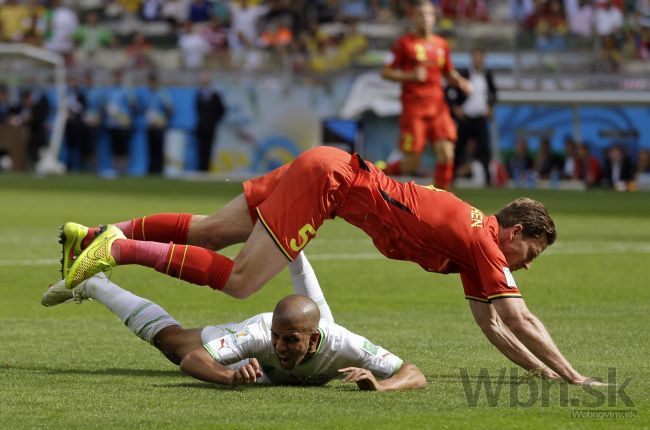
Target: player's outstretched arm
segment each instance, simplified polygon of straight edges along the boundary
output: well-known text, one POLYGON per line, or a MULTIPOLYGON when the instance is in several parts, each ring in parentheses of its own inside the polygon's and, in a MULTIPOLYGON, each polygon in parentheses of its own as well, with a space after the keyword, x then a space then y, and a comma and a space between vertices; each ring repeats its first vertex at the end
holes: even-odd
POLYGON ((349 367, 338 370, 346 375, 342 382, 355 382, 360 390, 377 391, 386 391, 407 390, 422 389, 426 387, 426 379, 417 366, 405 362, 398 371, 390 377, 383 380, 378 381, 370 370, 356 367, 349 367))
POLYGON ((559 378, 558 374, 551 370, 524 346, 503 322, 499 317, 493 306, 489 303, 484 303, 472 300, 468 301, 475 320, 490 342, 502 353, 513 362, 533 374, 548 378, 555 379, 559 378))
POLYGON ((549 333, 539 319, 530 312, 521 298, 504 298, 493 301, 495 309, 499 316, 517 338, 538 358, 566 381, 573 384, 598 384, 598 382, 582 375, 576 371, 561 353, 551 338, 549 333))
POLYGON ((262 376, 261 369, 256 359, 252 358, 249 363, 235 370, 230 369, 217 361, 202 347, 191 352, 184 357, 180 364, 180 369, 185 373, 195 378, 206 382, 210 382, 223 385, 234 386, 250 383, 255 383, 258 377, 262 376))

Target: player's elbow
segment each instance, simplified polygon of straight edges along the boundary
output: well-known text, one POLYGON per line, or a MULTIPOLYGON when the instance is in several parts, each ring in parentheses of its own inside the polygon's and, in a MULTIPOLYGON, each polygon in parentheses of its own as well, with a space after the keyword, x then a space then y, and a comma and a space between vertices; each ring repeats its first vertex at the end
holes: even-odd
POLYGON ((193 376, 193 369, 196 368, 197 363, 200 359, 198 351, 195 350, 185 355, 181 361, 179 365, 180 370, 188 375, 193 376))
POLYGON ((410 387, 412 389, 424 389, 427 385, 427 381, 425 376, 417 366, 413 364, 409 363, 405 363, 402 367, 405 371, 409 373, 411 382, 410 387))

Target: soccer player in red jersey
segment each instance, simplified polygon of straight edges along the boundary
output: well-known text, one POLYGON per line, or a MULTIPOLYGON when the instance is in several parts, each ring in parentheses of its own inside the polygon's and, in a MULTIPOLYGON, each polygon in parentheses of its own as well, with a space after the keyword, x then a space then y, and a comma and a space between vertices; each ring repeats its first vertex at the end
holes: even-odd
POLYGON ((471 84, 454 69, 450 57, 450 51, 447 41, 433 33, 436 18, 434 8, 430 0, 417 1, 413 10, 415 32, 406 34, 397 40, 392 50, 391 55, 382 71, 382 78, 401 83, 402 89, 401 99, 402 109, 400 120, 400 148, 403 155, 402 160, 389 166, 387 173, 396 174, 415 174, 419 166, 421 155, 428 139, 433 145, 436 162, 434 181, 436 187, 449 190, 453 181, 454 144, 457 138, 456 127, 445 100, 442 82, 443 77, 452 85, 465 92, 471 92, 471 84))
POLYGON ((450 193, 431 187, 395 181, 356 154, 350 154, 331 147, 319 147, 304 152, 291 163, 243 184, 244 192, 213 215, 159 214, 122 222, 102 230, 68 223, 64 226, 64 252, 74 254, 83 249, 68 270, 64 263, 66 286, 72 288, 95 273, 116 265, 139 264, 199 285, 207 285, 237 298, 244 298, 255 292, 299 255, 325 220, 339 217, 367 232, 380 252, 389 258, 416 262, 427 271, 439 273, 459 273, 474 318, 490 341, 513 362, 532 372, 551 378, 561 378, 572 383, 593 383, 573 368, 556 347, 543 325, 527 308, 511 272, 523 268, 528 269, 535 258, 557 239, 554 223, 541 203, 528 199, 517 199, 490 217, 450 193), (234 260, 214 251, 240 242, 246 242, 234 260))

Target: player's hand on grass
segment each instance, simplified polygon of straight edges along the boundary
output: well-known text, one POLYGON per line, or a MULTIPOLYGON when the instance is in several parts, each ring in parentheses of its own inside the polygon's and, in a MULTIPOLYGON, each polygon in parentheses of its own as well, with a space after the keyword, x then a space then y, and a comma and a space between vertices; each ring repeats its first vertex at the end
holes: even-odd
POLYGON ((610 385, 597 379, 589 377, 585 377, 581 376, 579 380, 572 382, 573 384, 586 386, 595 387, 604 387, 610 385))
POLYGON ((381 387, 377 381, 374 376, 369 370, 355 367, 348 367, 337 370, 338 372, 347 373, 342 382, 344 383, 349 382, 355 382, 360 390, 373 391, 382 391, 381 387))
POLYGON ((230 386, 238 386, 244 384, 251 384, 256 382, 258 378, 262 376, 262 372, 259 364, 256 358, 251 358, 249 363, 240 367, 233 372, 231 383, 230 386))

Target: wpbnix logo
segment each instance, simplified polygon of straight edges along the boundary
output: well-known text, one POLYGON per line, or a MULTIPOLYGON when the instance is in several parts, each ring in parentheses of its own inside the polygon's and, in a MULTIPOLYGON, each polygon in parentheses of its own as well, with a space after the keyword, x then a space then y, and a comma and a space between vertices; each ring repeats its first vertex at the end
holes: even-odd
POLYGON ((615 368, 608 368, 607 378, 603 382, 608 385, 599 387, 584 385, 580 387, 586 395, 580 395, 574 391, 570 394, 569 384, 561 383, 547 379, 533 378, 519 368, 502 368, 498 370, 498 374, 483 367, 475 378, 470 376, 467 368, 460 368, 460 375, 468 407, 477 407, 480 403, 492 407, 512 407, 525 408, 538 406, 545 407, 552 406, 571 407, 571 416, 575 418, 632 418, 636 416, 635 404, 625 391, 633 379, 627 378, 618 382, 615 368), (509 387, 509 393, 504 392, 504 386, 509 387))

